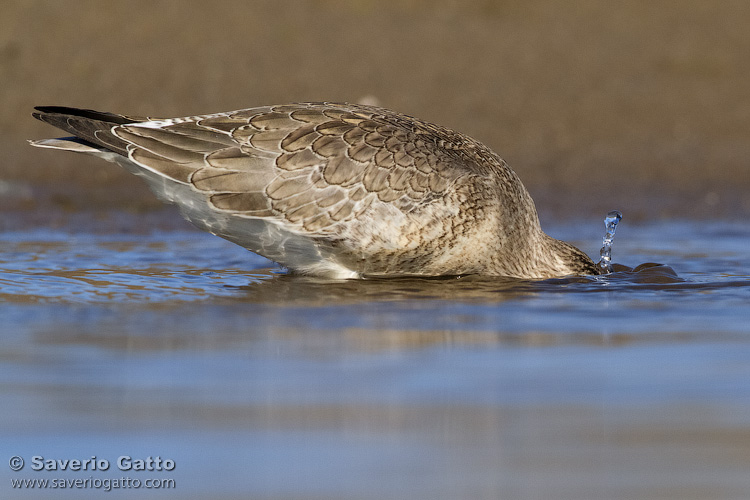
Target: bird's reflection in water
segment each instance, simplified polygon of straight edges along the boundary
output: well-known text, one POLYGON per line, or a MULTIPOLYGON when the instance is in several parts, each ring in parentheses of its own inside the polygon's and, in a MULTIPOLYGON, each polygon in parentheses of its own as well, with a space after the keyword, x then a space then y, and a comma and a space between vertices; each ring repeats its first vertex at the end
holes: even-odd
POLYGON ((353 280, 329 280, 284 273, 274 269, 263 269, 254 274, 254 279, 246 285, 235 287, 242 292, 237 298, 248 302, 290 304, 312 306, 331 306, 375 301, 384 302, 411 300, 436 300, 456 302, 476 302, 491 303, 531 297, 541 293, 612 291, 611 285, 624 287, 631 285, 658 285, 673 286, 686 283, 670 267, 662 264, 646 263, 633 268, 620 264, 614 264, 614 273, 602 276, 584 276, 534 281, 503 277, 493 277, 473 275, 434 277, 402 277, 353 280))
POLYGON ((499 302, 514 298, 519 298, 535 292, 535 282, 511 278, 474 276, 426 277, 404 277, 351 280, 329 280, 283 273, 268 270, 257 275, 258 279, 244 286, 236 287, 242 294, 241 299, 249 302, 291 304, 310 306, 330 306, 369 302, 388 302, 410 300, 434 300, 499 302))

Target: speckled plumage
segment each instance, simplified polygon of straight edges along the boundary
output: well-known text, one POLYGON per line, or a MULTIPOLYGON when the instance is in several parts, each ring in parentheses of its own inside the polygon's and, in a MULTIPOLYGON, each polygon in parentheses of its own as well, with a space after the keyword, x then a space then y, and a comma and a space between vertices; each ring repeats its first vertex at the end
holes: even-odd
POLYGON ((541 231, 533 201, 517 176, 499 156, 478 141, 448 129, 381 108, 353 104, 305 103, 255 108, 201 116, 160 120, 57 107, 41 107, 33 116, 74 134, 76 138, 32 141, 35 146, 93 154, 118 163, 145 180, 162 200, 177 204, 186 218, 197 226, 239 244, 297 272, 335 278, 401 275, 444 275, 483 274, 535 279, 577 274, 597 274, 597 268, 587 256, 573 246, 551 238, 541 231))

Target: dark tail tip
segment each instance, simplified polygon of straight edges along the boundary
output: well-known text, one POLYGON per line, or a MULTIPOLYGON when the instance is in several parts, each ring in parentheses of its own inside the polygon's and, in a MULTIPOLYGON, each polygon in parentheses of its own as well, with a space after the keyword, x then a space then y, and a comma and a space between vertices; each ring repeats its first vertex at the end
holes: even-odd
POLYGON ((66 107, 60 106, 35 106, 34 109, 42 113, 54 113, 69 114, 69 112, 77 110, 77 108, 66 107))
POLYGON ((100 121, 119 125, 137 122, 140 119, 128 117, 118 114, 106 112, 101 112, 93 110, 61 106, 36 106, 34 109, 39 113, 32 113, 33 117, 44 121, 44 115, 64 115, 68 117, 77 117, 100 121))

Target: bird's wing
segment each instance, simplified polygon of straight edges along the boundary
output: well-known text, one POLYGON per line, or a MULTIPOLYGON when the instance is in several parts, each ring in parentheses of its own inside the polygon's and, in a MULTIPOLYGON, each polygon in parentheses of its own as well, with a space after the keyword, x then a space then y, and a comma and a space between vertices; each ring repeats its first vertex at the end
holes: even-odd
POLYGON ((353 105, 309 103, 250 109, 204 116, 116 125, 112 130, 113 135, 125 142, 130 159, 144 168, 178 182, 188 184, 206 195, 213 208, 240 216, 280 218, 309 232, 321 232, 351 218, 375 202, 387 203, 405 212, 416 210, 419 206, 441 197, 456 179, 467 174, 464 149, 474 144, 459 144, 455 139, 464 137, 444 129, 430 128, 407 117, 376 108, 353 105))

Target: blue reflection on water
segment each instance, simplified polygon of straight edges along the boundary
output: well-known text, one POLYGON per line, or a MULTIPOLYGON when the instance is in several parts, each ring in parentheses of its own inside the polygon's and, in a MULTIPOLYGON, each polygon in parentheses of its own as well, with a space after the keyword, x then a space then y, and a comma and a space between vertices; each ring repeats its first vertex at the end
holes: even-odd
MULTIPOLYGON (((414 498, 620 498, 683 494, 675 475, 718 498, 735 498, 750 487, 746 463, 750 408, 750 339, 746 311, 750 299, 748 229, 738 223, 673 223, 619 228, 613 261, 631 265, 656 261, 669 265, 678 274, 618 273, 599 279, 570 279, 531 283, 517 280, 454 279, 329 282, 280 274, 269 262, 223 240, 195 232, 166 232, 144 236, 73 233, 43 230, 0 234, 0 380, 2 441, 10 454, 86 459, 93 455, 113 461, 120 455, 157 455, 177 461, 175 490, 158 494, 169 498, 392 498, 406 496, 414 498)), ((577 225, 553 235, 585 246, 577 225)), ((0 492, 18 474, 0 467, 0 492)), ((55 498, 81 498, 82 491, 55 491, 55 498)), ((589 252, 597 250, 597 231, 591 230, 589 252)), ((127 490, 107 494, 121 499, 134 496, 127 490)))

